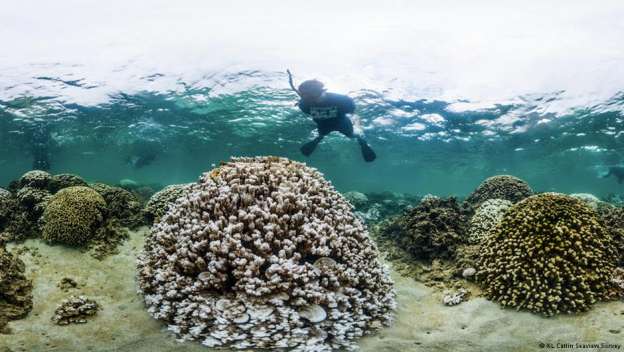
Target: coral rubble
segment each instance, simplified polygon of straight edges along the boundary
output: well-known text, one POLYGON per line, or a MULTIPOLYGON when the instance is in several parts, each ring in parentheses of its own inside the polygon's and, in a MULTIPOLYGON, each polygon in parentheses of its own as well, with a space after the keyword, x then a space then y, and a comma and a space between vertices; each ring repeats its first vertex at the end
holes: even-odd
POLYGON ((484 181, 466 198, 466 202, 472 205, 476 208, 482 203, 490 199, 503 199, 515 203, 532 195, 533 192, 530 186, 524 181, 516 177, 509 175, 499 175, 488 178, 484 181))
POLYGON ((523 309, 549 316, 561 313, 572 313, 588 310, 591 305, 607 296, 616 260, 616 255, 610 236, 597 219, 595 212, 581 201, 568 196, 556 194, 542 194, 527 198, 510 208, 499 224, 483 243, 479 254, 477 278, 484 289, 485 296, 505 306, 523 309))
POLYGON ((101 306, 95 301, 84 296, 70 296, 70 297, 62 301, 56 309, 54 315, 51 320, 58 325, 81 324, 87 323, 87 318, 96 315, 101 306))
POLYGON ((150 314, 168 323, 169 329, 184 339, 200 340, 206 346, 229 346, 237 348, 289 348, 299 351, 324 351, 353 347, 355 338, 372 332, 389 323, 395 305, 393 284, 378 258, 377 250, 362 223, 352 214, 350 205, 317 171, 300 163, 277 157, 258 157, 254 158, 236 158, 205 174, 170 209, 152 229, 138 263, 138 281, 150 314))

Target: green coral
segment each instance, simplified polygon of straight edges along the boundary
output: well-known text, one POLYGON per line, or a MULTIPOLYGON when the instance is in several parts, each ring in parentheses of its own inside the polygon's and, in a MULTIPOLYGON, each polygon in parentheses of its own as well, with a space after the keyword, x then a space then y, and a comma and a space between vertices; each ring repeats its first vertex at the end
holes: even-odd
POLYGON ((380 231, 380 236, 393 240, 397 245, 411 253, 417 259, 429 260, 436 259, 450 259, 454 257, 457 247, 467 241, 466 233, 469 211, 461 206, 454 197, 443 199, 436 197, 425 197, 418 205, 404 214, 383 225, 380 231))
POLYGON ((155 222, 166 213, 170 204, 176 202, 174 201, 185 193, 186 193, 190 184, 174 184, 166 187, 152 196, 146 204, 144 210, 145 216, 149 222, 155 222))
POLYGON ((90 187, 97 191, 104 199, 106 201, 108 210, 108 215, 117 219, 118 219, 121 225, 134 229, 144 224, 141 202, 140 203, 136 195, 122 188, 111 186, 101 183, 95 183, 90 185, 90 187))
POLYGON ((599 209, 600 219, 609 232, 610 233, 618 254, 618 265, 624 267, 624 208, 614 207, 603 207, 599 209))
POLYGON ((588 310, 596 301, 606 299, 609 293, 611 276, 615 267, 616 255, 611 239, 604 227, 598 221, 595 212, 580 200, 565 195, 549 193, 529 197, 510 208, 501 221, 482 245, 477 265, 479 269, 477 277, 483 288, 485 296, 505 306, 523 309, 549 316, 561 313, 572 313, 588 310))
POLYGON ((106 203, 103 197, 94 190, 88 187, 80 186, 76 186, 63 189, 54 195, 50 200, 43 216, 42 236, 44 240, 51 242, 56 242, 71 245, 83 245, 95 236, 95 232, 104 219, 104 214, 106 207, 106 203))
POLYGON ((515 203, 534 194, 533 191, 529 185, 524 181, 516 177, 509 175, 498 175, 489 178, 484 181, 466 198, 466 202, 476 208, 477 207, 484 202, 490 199, 503 199, 515 203))
POLYGON ((5 329, 5 325, 8 321, 23 318, 32 310, 32 282, 24 276, 25 266, 23 262, 18 258, 14 256, 5 249, 4 245, 0 243, 0 335, 5 329))

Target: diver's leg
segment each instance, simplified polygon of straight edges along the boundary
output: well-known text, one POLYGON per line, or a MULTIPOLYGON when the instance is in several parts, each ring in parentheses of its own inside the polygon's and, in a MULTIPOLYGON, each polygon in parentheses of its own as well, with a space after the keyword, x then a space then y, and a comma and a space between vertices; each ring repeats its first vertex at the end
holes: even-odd
POLYGON ((306 156, 310 156, 313 152, 317 146, 324 137, 326 135, 331 131, 328 127, 329 126, 320 125, 320 123, 317 127, 318 135, 317 137, 303 145, 300 149, 302 153, 306 156))
POLYGON ((376 154, 373 150, 363 138, 363 136, 354 133, 353 124, 350 119, 346 118, 341 122, 341 125, 339 131, 346 136, 350 138, 356 138, 360 146, 362 155, 366 162, 373 162, 376 158, 376 154))

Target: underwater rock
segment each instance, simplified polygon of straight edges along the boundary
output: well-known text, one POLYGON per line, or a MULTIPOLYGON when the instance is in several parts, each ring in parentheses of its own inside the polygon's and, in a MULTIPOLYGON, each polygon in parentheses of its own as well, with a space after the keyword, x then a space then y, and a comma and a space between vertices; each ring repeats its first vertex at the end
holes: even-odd
POLYGON ((468 241, 471 243, 476 244, 480 243, 488 234, 500 221, 505 213, 513 204, 513 203, 507 200, 499 199, 489 199, 481 204, 476 210, 470 221, 470 226, 468 232, 468 241))
POLYGON ((55 193, 62 189, 75 186, 87 186, 87 182, 86 182, 79 176, 73 174, 69 174, 65 173, 66 174, 61 174, 53 175, 50 182, 49 188, 48 188, 50 192, 55 193))
POLYGON ((468 278, 473 277, 476 273, 476 269, 472 267, 468 267, 462 271, 462 277, 467 279, 468 278))
POLYGON ((42 218, 42 238, 49 242, 80 246, 85 244, 94 237, 97 230, 104 220, 104 213, 106 209, 106 203, 102 196, 92 189, 84 186, 77 186, 63 189, 54 195, 49 201, 42 218))
POLYGON ((12 193, 2 188, 0 188, 0 231, 1 233, 11 217, 13 212, 16 205, 12 198, 12 193))
POLYGON ((56 309, 54 315, 51 319, 54 323, 58 325, 81 324, 87 323, 87 318, 96 315, 101 306, 95 301, 84 296, 70 296, 70 297, 62 301, 60 305, 56 309))
POLYGON ((465 288, 461 288, 455 292, 447 293, 444 295, 443 300, 443 304, 447 306, 452 306, 457 305, 461 303, 467 299, 469 293, 465 288))
POLYGON ((5 324, 10 320, 20 319, 25 317, 32 309, 33 305, 32 300, 32 282, 24 276, 25 266, 21 260, 6 250, 4 244, 0 243, 0 335, 5 329, 5 324))
POLYGON ((610 234, 616 249, 618 256, 618 265, 624 267, 624 208, 612 207, 601 207, 598 213, 601 221, 610 234))
POLYGON ((289 348, 299 351, 316 351, 354 347, 356 338, 368 334, 389 323, 395 304, 395 292, 387 271, 378 259, 377 249, 362 223, 352 214, 350 205, 319 172, 300 163, 277 157, 257 157, 253 158, 235 158, 206 174, 185 193, 153 227, 138 261, 138 282, 150 314, 157 319, 164 320, 179 338, 197 340, 210 347, 259 348, 270 349, 289 348))
POLYGON ((404 214, 391 220, 380 229, 380 236, 393 240, 399 246, 407 250, 417 259, 425 260, 440 259, 449 259, 454 257, 457 247, 467 241, 467 235, 466 231, 470 210, 462 207, 454 197, 443 199, 436 197, 426 197, 415 207, 404 214))
POLYGON ((167 211, 170 205, 174 203, 177 199, 188 191, 192 183, 187 184, 183 184, 169 185, 153 195, 146 204, 144 208, 144 212, 145 216, 149 222, 157 222, 167 211))
POLYGON ((490 199, 503 199, 515 203, 534 194, 533 191, 529 185, 524 181, 516 177, 509 175, 498 175, 489 178, 484 181, 466 198, 466 202, 476 208, 482 203, 490 199))
POLYGON ((616 255, 611 239, 604 227, 599 224, 594 211, 578 199, 559 194, 540 194, 526 199, 516 204, 506 213, 501 222, 482 244, 479 256, 477 279, 483 288, 486 297, 503 305, 549 316, 561 313, 574 313, 588 310, 595 302, 606 298, 611 284, 611 276, 615 267, 616 255))
POLYGON ((126 226, 132 229, 136 229, 144 224, 143 213, 142 207, 137 197, 132 193, 122 188, 111 186, 101 183, 95 183, 88 186, 97 191, 104 199, 107 205, 107 216, 118 219, 121 225, 126 226))

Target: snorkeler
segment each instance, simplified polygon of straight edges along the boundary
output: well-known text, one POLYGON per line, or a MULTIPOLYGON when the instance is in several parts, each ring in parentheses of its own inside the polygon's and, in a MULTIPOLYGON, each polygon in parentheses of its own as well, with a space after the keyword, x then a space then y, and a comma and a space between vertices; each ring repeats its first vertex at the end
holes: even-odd
POLYGON ((609 167, 609 169, 607 173, 601 176, 603 178, 607 178, 611 176, 614 176, 617 180, 618 183, 621 184, 624 182, 624 167, 620 166, 611 166, 613 167, 609 167))
POLYGON ((300 98, 298 105, 301 110, 312 117, 317 126, 318 136, 301 147, 301 152, 306 156, 310 156, 321 140, 330 132, 337 131, 350 138, 356 138, 360 146, 363 157, 366 162, 372 162, 377 156, 361 135, 355 134, 352 121, 347 116, 347 114, 352 114, 355 110, 354 100, 347 96, 333 93, 326 92, 323 83, 317 80, 307 80, 300 84, 298 88, 295 88, 291 72, 287 69, 290 87, 297 93, 300 98))

